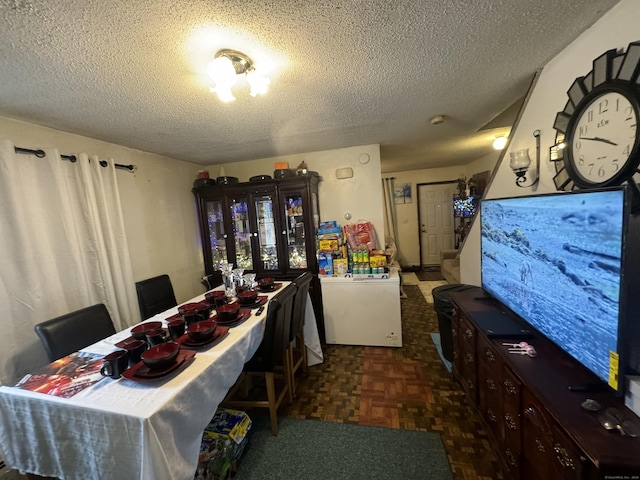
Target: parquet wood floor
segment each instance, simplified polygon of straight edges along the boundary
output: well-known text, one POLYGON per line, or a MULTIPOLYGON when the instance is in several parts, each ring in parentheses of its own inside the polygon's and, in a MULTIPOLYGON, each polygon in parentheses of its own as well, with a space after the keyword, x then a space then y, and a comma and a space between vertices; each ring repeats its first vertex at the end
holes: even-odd
MULTIPOLYGON (((488 443, 486 432, 476 413, 467 402, 463 392, 441 361, 436 348, 430 337, 430 333, 439 331, 433 305, 426 302, 417 285, 404 285, 404 290, 408 297, 402 300, 403 347, 397 348, 324 345, 325 363, 310 368, 308 376, 301 379, 298 395, 293 404, 283 406, 280 415, 338 422, 437 432, 441 435, 455 479, 470 479, 491 480, 503 478, 494 454, 488 443)), ((427 471, 424 478, 430 478, 427 471)))

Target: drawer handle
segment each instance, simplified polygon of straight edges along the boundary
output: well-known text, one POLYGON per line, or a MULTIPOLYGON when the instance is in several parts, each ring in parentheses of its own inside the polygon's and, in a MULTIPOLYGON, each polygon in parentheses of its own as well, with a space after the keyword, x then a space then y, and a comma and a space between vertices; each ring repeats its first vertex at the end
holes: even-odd
POLYGON ((517 425, 515 421, 509 412, 507 412, 504 417, 507 425, 510 429, 515 430, 517 430, 517 425))
POLYGON ((470 353, 466 353, 465 358, 466 363, 468 364, 473 363, 474 358, 472 354, 470 353))
POLYGON ((485 380, 489 390, 496 390, 496 385, 494 381, 490 378, 489 378, 485 380))
POLYGON ((495 356, 493 352, 493 351, 488 348, 485 350, 485 354, 488 360, 492 362, 496 360, 495 356))
POLYGON ((512 452, 507 448, 505 452, 505 455, 507 458, 508 463, 512 466, 517 466, 517 462, 512 452))
POLYGON ((465 336, 466 334, 467 338, 472 339, 473 337, 473 330, 469 328, 468 327, 465 331, 465 336))
POLYGON ((564 468, 568 468, 575 471, 575 466, 573 460, 566 450, 558 444, 554 444, 554 452, 556 453, 556 457, 558 461, 564 468))
POLYGON ((543 453, 546 452, 546 449, 543 443, 540 439, 536 438, 535 437, 535 441, 537 446, 538 451, 543 453))
POLYGON ((508 379, 506 379, 503 383, 506 389, 507 393, 512 394, 510 395, 516 394, 517 390, 515 385, 508 379))

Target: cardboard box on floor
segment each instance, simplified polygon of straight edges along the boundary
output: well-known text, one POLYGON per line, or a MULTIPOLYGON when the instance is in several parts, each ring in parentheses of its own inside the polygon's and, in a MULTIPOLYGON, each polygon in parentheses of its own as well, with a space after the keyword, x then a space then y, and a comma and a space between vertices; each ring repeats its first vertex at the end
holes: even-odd
POLYGON ((227 409, 218 409, 212 420, 204 431, 201 446, 198 465, 195 476, 195 480, 219 480, 228 479, 237 469, 237 462, 241 456, 248 441, 248 432, 253 424, 245 412, 227 409))

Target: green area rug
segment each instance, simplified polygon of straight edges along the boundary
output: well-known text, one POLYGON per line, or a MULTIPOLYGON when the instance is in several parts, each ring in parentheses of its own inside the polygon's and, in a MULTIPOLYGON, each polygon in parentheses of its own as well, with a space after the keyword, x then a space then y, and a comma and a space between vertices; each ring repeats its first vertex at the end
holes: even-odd
POLYGON ((317 480, 321 479, 342 480, 366 479, 389 480, 433 479, 444 480, 453 478, 450 467, 439 433, 414 431, 290 418, 279 418, 279 434, 275 437, 271 435, 268 416, 250 414, 253 424, 247 449, 239 462, 235 480, 317 480))

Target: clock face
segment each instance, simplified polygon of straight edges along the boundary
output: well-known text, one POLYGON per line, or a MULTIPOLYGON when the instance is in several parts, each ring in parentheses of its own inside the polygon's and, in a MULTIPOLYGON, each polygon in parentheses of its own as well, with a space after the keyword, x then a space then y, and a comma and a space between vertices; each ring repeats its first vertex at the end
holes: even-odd
POLYGON ((625 95, 616 91, 609 91, 596 96, 576 115, 575 122, 569 132, 568 138, 571 142, 569 146, 569 165, 573 171, 576 181, 585 185, 602 185, 620 175, 620 172, 626 171, 625 167, 634 148, 638 134, 638 114, 631 102, 625 95))

